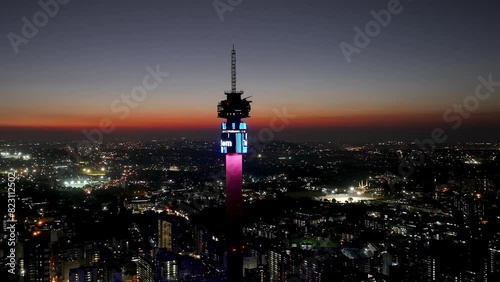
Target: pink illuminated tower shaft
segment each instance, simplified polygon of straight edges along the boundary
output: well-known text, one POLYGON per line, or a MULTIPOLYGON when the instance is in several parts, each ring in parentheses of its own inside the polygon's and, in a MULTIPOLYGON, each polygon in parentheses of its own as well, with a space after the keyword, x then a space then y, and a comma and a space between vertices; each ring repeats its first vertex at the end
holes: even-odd
POLYGON ((227 240, 228 245, 227 266, 227 275, 228 281, 242 281, 243 261, 243 257, 242 253, 243 249, 242 226, 241 220, 242 214, 242 154, 234 153, 226 154, 226 203, 228 227, 227 240))
POLYGON ((242 213, 242 209, 241 205, 242 201, 242 154, 232 153, 234 154, 226 154, 226 189, 227 197, 226 201, 227 207, 227 213, 229 221, 234 221, 235 218, 239 223, 242 213))
POLYGON ((238 281, 242 281, 243 261, 243 242, 241 216, 242 218, 242 154, 236 153, 226 154, 226 202, 228 226, 227 241, 228 245, 227 262, 227 277, 229 282, 238 281))
MULTIPOLYGON (((226 154, 226 192, 227 196, 226 201, 228 222, 230 230, 230 234, 237 234, 241 233, 242 200, 242 155, 237 153, 226 154)), ((241 243, 238 241, 236 242, 231 242, 234 248, 238 248, 241 246, 235 244, 241 243)), ((235 238, 229 238, 232 239, 240 239, 239 236, 234 236, 235 238)))

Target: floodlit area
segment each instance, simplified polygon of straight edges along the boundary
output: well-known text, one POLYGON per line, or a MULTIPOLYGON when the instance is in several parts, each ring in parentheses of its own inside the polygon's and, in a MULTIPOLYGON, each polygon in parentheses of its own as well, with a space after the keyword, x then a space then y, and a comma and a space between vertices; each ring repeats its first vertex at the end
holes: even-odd
POLYGON ((354 203, 362 201, 367 201, 376 200, 377 198, 367 195, 347 194, 334 194, 325 196, 317 197, 315 198, 318 200, 323 201, 326 199, 331 202, 333 198, 335 201, 344 203, 345 201, 354 203))

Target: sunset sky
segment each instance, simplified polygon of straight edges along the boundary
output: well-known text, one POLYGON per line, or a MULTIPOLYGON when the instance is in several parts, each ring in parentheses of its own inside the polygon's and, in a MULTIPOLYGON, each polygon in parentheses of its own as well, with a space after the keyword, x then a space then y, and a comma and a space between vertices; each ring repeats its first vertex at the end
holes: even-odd
POLYGON ((19 54, 15 53, 7 35, 11 32, 22 36, 23 16, 32 21, 34 13, 43 9, 34 1, 12 1, 6 1, 1 9, 0 28, 3 38, 0 44, 0 139, 63 137, 82 138, 81 130, 98 128, 100 120, 108 117, 117 128, 115 134, 135 136, 195 136, 212 138, 217 135, 221 120, 216 118, 216 104, 224 98, 223 91, 230 89, 230 51, 234 42, 237 52, 238 87, 252 98, 252 117, 246 121, 254 131, 268 126, 275 109, 296 115, 279 136, 293 140, 368 141, 390 139, 428 138, 432 129, 437 126, 445 128, 457 140, 470 140, 480 138, 500 139, 500 86, 456 131, 443 121, 443 112, 473 94, 481 76, 492 75, 494 81, 500 81, 500 4, 495 1, 453 1, 401 0, 402 13, 392 15, 391 22, 358 54, 353 54, 351 63, 347 62, 339 46, 342 41, 353 45, 354 27, 364 28, 373 18, 369 11, 387 9, 387 1, 313 1, 307 0, 265 1, 245 0, 231 12, 226 12, 222 22, 211 1, 80 1, 74 0, 65 5, 27 43, 19 45, 19 54), (142 84, 148 66, 158 66, 170 75, 124 118, 110 108, 113 102, 142 84))

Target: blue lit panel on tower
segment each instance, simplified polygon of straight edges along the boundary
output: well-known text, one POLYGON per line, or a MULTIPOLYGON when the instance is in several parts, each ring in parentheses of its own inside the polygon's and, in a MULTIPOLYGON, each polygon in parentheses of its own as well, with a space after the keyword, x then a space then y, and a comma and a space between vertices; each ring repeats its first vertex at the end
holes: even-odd
POLYGON ((220 144, 221 148, 221 153, 247 153, 248 151, 247 133, 246 132, 247 127, 246 123, 241 122, 237 123, 225 123, 225 122, 221 124, 222 131, 220 144))

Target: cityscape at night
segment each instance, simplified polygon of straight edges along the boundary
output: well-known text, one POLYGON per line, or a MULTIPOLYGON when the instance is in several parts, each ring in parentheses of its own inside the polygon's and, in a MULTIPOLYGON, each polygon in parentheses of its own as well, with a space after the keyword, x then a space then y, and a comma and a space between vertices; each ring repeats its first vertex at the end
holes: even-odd
POLYGON ((7 0, 2 7, 0 57, 0 214, 0 282, 286 282, 500 282, 500 36, 500 4, 495 1, 369 0, 279 0, 141 1, 53 0, 23 1, 7 0))

